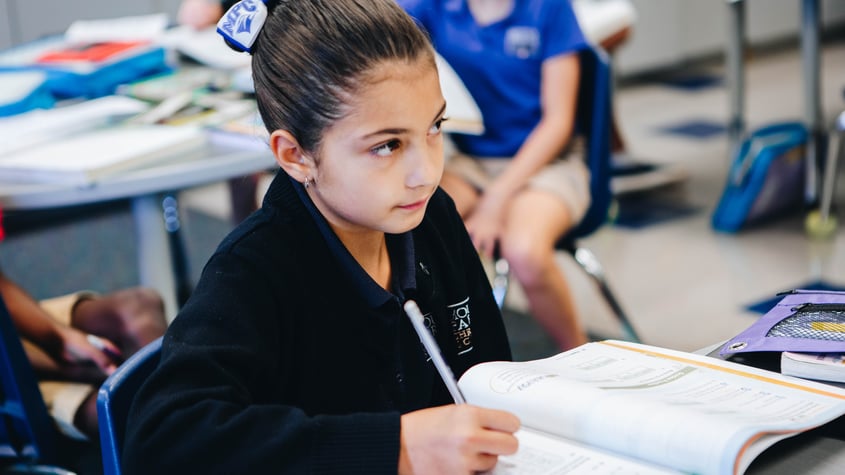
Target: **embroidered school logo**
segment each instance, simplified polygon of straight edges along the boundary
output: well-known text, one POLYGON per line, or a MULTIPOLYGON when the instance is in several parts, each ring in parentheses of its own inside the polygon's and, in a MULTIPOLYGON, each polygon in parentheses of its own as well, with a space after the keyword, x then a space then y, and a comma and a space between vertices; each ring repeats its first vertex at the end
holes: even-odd
MULTIPOLYGON (((436 338, 437 332, 437 326, 435 321, 431 313, 427 313, 423 315, 423 323, 426 329, 430 332, 432 336, 436 338)), ((426 361, 431 361, 431 356, 425 348, 425 344, 424 346, 423 353, 424 351, 426 361)))
POLYGON ((518 26, 509 28, 506 32, 504 45, 506 54, 522 59, 525 59, 537 55, 540 48, 540 35, 538 29, 531 27, 518 26))
POLYGON ((455 340, 458 355, 467 353, 473 349, 471 322, 471 314, 469 304, 469 296, 462 301, 446 307, 451 311, 452 325, 452 329, 455 340))

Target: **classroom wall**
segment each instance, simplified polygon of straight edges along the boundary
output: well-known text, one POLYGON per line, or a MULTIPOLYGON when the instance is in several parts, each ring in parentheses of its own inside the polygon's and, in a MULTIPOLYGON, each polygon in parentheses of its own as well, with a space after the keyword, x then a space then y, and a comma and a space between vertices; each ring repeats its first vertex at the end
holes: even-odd
MULTIPOLYGON (((638 12, 638 19, 630 41, 620 50, 614 62, 617 74, 624 76, 675 66, 691 59, 723 53, 726 49, 729 19, 727 0, 632 0, 638 12)), ((174 19, 180 0, 0 0, 0 49, 49 35, 61 33, 76 19, 92 19, 165 12, 174 19)), ((752 46, 797 37, 800 26, 800 8, 802 0, 746 0, 747 39, 752 46)), ((825 29, 845 28, 845 0, 821 0, 822 24, 825 29)))
POLYGON ((167 11, 175 20, 175 13, 181 0, 86 0, 82 1, 70 0, 0 0, 0 47, 5 47, 64 32, 74 20, 86 20, 148 14, 167 11))
POLYGON ((0 49, 8 48, 12 43, 12 36, 11 27, 8 22, 10 17, 9 0, 0 0, 0 49))
MULTIPOLYGON (((622 76, 646 72, 678 65, 685 61, 702 57, 723 54, 727 47, 730 19, 728 2, 724 0, 631 0, 637 10, 638 18, 631 38, 620 50, 614 62, 617 74, 622 76)), ((802 0, 745 0, 746 22, 746 41, 753 46, 799 38, 802 0)), ((821 0, 819 5, 823 29, 827 31, 845 28, 845 0, 821 0)))

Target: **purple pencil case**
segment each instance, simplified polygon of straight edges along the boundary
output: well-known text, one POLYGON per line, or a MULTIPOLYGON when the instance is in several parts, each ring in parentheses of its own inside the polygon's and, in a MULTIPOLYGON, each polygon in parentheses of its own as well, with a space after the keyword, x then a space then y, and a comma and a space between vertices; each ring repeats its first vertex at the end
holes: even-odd
POLYGON ((755 352, 780 352, 785 351, 815 353, 845 353, 845 292, 806 290, 793 290, 784 296, 775 306, 748 328, 729 340, 720 350, 720 355, 724 357, 742 353, 755 352))

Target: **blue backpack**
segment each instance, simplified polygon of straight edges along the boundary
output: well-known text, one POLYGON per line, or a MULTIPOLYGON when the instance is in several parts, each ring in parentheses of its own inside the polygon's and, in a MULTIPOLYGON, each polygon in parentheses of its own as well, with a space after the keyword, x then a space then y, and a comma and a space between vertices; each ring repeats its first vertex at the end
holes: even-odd
POLYGON ((733 233, 748 225, 803 206, 805 182, 805 149, 808 133, 804 125, 796 122, 767 126, 754 131, 741 145, 730 169, 726 185, 712 218, 712 227, 719 231, 733 233))

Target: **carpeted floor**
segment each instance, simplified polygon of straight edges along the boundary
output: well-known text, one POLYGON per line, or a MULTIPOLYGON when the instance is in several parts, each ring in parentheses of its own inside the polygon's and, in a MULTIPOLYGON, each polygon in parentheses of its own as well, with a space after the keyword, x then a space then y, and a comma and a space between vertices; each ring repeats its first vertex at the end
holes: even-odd
MULTIPOLYGON (((0 248, 0 268, 35 297, 40 299, 76 291, 84 288, 99 292, 106 292, 138 284, 138 268, 135 253, 134 223, 128 203, 120 201, 91 207, 67 208, 62 210, 42 213, 10 214, 6 217, 7 237, 0 248)), ((197 281, 203 265, 230 228, 228 223, 193 210, 183 210, 183 228, 192 282, 197 281)))

